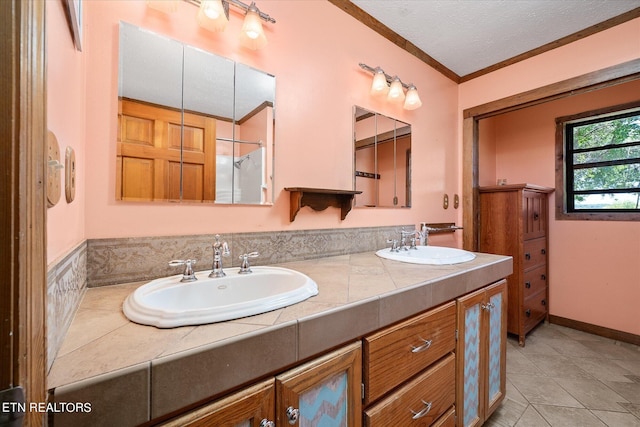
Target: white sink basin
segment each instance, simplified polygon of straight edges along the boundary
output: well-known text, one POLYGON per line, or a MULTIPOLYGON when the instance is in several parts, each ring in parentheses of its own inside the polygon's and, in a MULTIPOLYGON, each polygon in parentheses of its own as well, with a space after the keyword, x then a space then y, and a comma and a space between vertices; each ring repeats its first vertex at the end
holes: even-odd
POLYGON ((407 263, 420 264, 441 265, 445 265, 461 263, 473 260, 476 256, 471 252, 465 250, 454 248, 434 246, 418 246, 414 249, 402 250, 398 252, 393 252, 388 248, 377 251, 376 255, 383 258, 407 263))
POLYGON ((261 266, 252 267, 252 274, 238 274, 239 268, 225 268, 226 277, 218 278, 208 278, 209 271, 196 272, 197 281, 181 283, 182 274, 154 280, 138 288, 128 296, 123 305, 123 310, 126 317, 137 323, 164 328, 212 323, 263 313, 297 303, 318 294, 317 284, 307 276, 299 272, 285 268, 261 266))

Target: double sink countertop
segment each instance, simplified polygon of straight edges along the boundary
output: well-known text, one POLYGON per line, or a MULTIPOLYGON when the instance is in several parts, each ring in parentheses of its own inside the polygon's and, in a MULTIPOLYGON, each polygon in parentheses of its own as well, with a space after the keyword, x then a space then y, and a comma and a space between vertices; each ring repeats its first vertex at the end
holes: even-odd
POLYGON ((358 340, 365 335, 506 277, 512 273, 512 257, 477 253, 473 261, 450 265, 416 265, 381 259, 373 251, 277 264, 304 273, 317 282, 319 295, 291 306, 262 314, 219 323, 164 329, 141 325, 129 321, 122 312, 122 303, 130 293, 145 282, 91 288, 87 290, 48 375, 48 386, 55 402, 90 402, 90 413, 54 413, 56 425, 79 425, 99 421, 107 425, 117 420, 120 425, 137 425, 281 371, 338 346, 358 340))

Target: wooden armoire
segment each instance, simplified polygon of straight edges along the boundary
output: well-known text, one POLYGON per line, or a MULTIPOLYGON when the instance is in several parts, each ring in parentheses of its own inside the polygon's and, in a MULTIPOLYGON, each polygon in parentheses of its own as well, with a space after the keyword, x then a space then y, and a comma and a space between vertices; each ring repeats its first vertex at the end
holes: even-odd
POLYGON ((529 184, 514 184, 479 188, 479 206, 480 210, 479 235, 479 252, 513 256, 513 273, 508 278, 508 304, 507 331, 518 336, 520 346, 525 346, 525 335, 548 316, 549 299, 548 284, 548 195, 555 189, 529 184))

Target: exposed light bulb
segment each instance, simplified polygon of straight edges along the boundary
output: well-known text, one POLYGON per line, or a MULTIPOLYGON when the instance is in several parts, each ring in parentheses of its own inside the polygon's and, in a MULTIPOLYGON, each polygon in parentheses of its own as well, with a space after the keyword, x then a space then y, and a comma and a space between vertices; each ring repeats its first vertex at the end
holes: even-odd
POLYGON ((375 70, 375 71, 370 92, 372 96, 373 95, 385 95, 389 89, 386 77, 384 71, 378 67, 375 70))
POLYGON ((419 97, 418 92, 415 86, 412 83, 407 90, 406 97, 404 105, 404 109, 411 110, 417 109, 423 105, 419 97))
POLYGON ((402 102, 405 97, 403 87, 400 80, 397 76, 392 79, 388 95, 388 100, 402 102))
POLYGON ((240 36, 242 44, 251 49, 255 50, 263 47, 268 43, 264 33, 258 9, 253 2, 247 11, 242 28, 240 36))

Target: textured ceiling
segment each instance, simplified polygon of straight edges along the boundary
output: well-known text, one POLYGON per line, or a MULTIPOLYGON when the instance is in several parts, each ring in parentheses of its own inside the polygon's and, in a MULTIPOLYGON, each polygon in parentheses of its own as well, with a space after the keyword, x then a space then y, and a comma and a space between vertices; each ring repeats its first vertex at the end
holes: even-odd
MULTIPOLYGON (((353 3, 459 76, 465 76, 585 29, 639 7, 640 0, 352 0, 353 3)), ((640 33, 638 39, 640 53, 640 33)))

